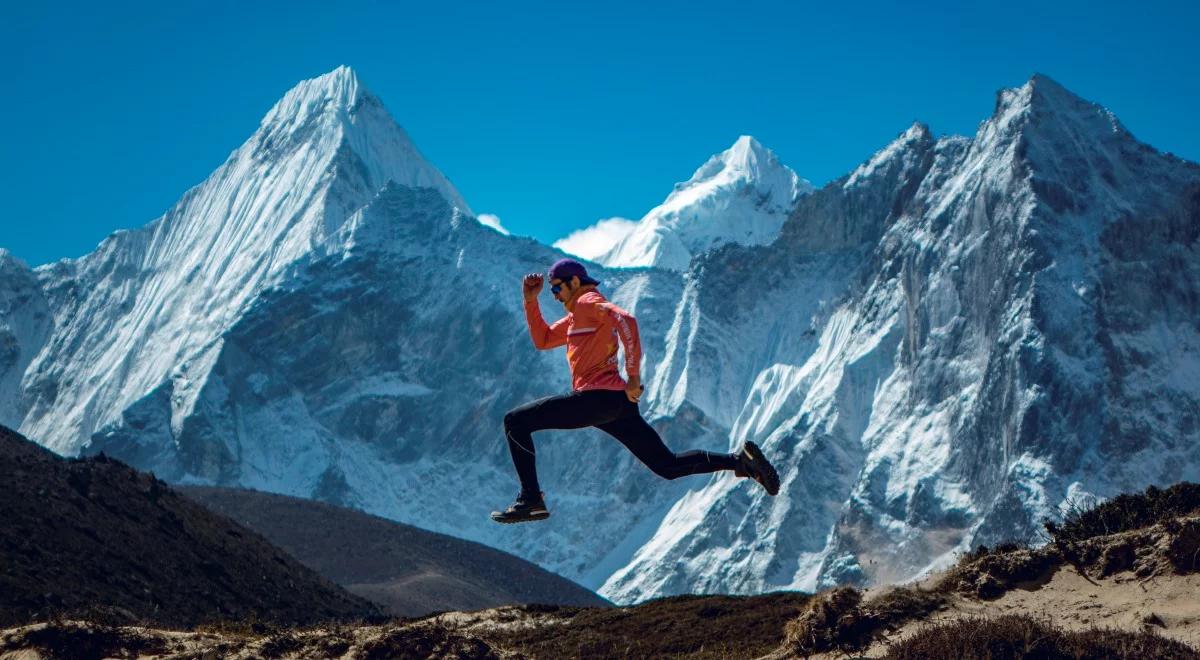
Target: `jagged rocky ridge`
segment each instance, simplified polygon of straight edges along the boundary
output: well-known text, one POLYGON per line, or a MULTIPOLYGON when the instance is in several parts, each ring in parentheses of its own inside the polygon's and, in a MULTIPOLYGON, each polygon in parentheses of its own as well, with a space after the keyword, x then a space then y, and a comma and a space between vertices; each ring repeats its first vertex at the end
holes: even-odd
POLYGON ((773 244, 725 247, 693 258, 686 275, 660 269, 596 269, 615 301, 638 315, 647 356, 645 409, 674 447, 730 448, 752 437, 781 467, 785 490, 775 500, 728 476, 661 482, 599 432, 539 434, 539 463, 554 515, 547 523, 516 529, 493 527, 485 512, 509 500, 516 486, 499 428, 503 412, 519 402, 568 387, 561 354, 533 354, 519 310, 518 275, 543 268, 562 253, 479 225, 446 179, 422 161, 378 102, 344 69, 298 86, 293 111, 311 113, 290 132, 264 128, 162 219, 140 230, 115 234, 88 257, 4 276, 14 293, 5 318, 13 358, 0 365, 0 384, 17 404, 3 413, 61 453, 105 451, 180 482, 233 484, 336 502, 517 552, 621 602, 683 591, 753 591, 902 579, 940 565, 968 545, 1026 533, 1065 500, 1196 478, 1200 457, 1194 442, 1200 374, 1196 327, 1200 170, 1139 143, 1104 109, 1079 99, 1042 75, 999 95, 995 112, 973 137, 936 137, 918 123, 849 175, 799 200, 773 244))
POLYGON ((651 540, 602 589, 617 599, 692 589, 744 591, 907 579, 941 565, 974 544, 1028 537, 1064 503, 1195 477, 1200 470, 1200 447, 1194 441, 1200 397, 1198 290, 1200 283, 1200 167, 1138 143, 1107 110, 1074 96, 1043 75, 1025 85, 999 93, 995 112, 972 138, 935 138, 919 123, 849 175, 800 202, 777 242, 765 248, 729 247, 694 261, 664 361, 650 388, 657 416, 694 406, 730 430, 731 445, 753 438, 782 465, 785 499, 772 501, 720 478, 677 503, 651 540))

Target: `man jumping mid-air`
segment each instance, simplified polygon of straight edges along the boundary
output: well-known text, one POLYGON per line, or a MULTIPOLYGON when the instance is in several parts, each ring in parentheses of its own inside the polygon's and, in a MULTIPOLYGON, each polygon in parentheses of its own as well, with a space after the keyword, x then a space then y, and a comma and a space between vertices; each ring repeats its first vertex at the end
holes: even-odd
POLYGON ((504 511, 490 514, 496 522, 511 523, 545 519, 549 516, 536 474, 533 432, 549 429, 573 429, 594 426, 613 436, 654 472, 666 480, 692 474, 731 470, 741 477, 752 477, 774 497, 780 488, 777 473, 756 444, 747 441, 736 455, 695 450, 673 453, 657 433, 641 416, 637 403, 644 389, 639 378, 641 351, 635 317, 610 302, 596 290, 597 281, 590 278, 582 264, 569 258, 557 261, 548 272, 552 295, 567 308, 567 315, 548 327, 541 314, 537 297, 543 286, 542 274, 528 274, 523 279, 524 308, 533 344, 540 351, 566 345, 573 389, 570 393, 542 398, 509 411, 504 418, 505 433, 522 489, 515 502, 504 511), (625 348, 626 382, 618 372, 617 339, 625 348))

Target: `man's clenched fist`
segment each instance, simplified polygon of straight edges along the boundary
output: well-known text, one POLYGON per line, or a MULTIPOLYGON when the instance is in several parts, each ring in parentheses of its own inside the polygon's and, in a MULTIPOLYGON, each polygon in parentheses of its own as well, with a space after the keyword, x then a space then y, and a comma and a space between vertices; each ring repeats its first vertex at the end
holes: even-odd
POLYGON ((543 286, 543 275, 539 273, 530 273, 523 277, 523 296, 526 301, 536 300, 537 296, 540 292, 543 286))

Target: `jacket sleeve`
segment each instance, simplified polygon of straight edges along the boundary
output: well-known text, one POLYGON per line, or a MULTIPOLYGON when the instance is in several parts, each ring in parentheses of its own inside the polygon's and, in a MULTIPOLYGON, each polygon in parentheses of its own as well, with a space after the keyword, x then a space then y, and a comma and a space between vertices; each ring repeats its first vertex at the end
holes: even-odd
POLYGON ((625 361, 626 373, 629 378, 640 377, 640 368, 642 355, 637 323, 633 315, 608 301, 595 304, 595 311, 599 314, 605 316, 614 326, 625 353, 625 361))
POLYGON ((539 304, 535 299, 531 301, 525 301, 524 309, 531 338, 535 347, 540 350, 546 350, 567 344, 567 327, 568 321, 567 317, 561 318, 552 325, 548 326, 542 317, 539 304))

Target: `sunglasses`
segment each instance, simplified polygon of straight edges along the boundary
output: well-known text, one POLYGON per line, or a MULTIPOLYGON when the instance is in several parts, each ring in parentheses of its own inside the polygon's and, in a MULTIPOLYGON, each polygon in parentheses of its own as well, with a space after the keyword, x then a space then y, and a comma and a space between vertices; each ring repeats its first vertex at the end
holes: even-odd
POLYGON ((550 288, 551 293, 554 295, 558 295, 561 291, 565 282, 561 282, 558 284, 552 285, 550 288))

